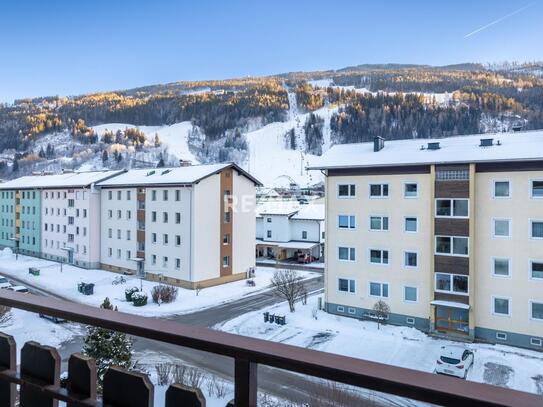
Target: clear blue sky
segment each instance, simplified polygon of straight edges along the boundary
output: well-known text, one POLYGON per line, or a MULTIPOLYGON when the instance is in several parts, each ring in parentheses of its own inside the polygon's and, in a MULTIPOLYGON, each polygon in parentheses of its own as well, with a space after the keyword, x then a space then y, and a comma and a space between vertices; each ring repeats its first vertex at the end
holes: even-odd
POLYGON ((479 62, 543 60, 543 1, 537 1, 414 1, 303 1, 299 0, 209 1, 150 1, 55 0, 41 1, 19 0, 2 2, 0 9, 0 101, 10 101, 19 97, 51 95, 68 95, 184 80, 229 78, 250 75, 264 75, 290 71, 329 69, 364 63, 421 63, 437 65, 470 61, 479 62), (518 12, 466 38, 468 34, 518 10, 518 12))

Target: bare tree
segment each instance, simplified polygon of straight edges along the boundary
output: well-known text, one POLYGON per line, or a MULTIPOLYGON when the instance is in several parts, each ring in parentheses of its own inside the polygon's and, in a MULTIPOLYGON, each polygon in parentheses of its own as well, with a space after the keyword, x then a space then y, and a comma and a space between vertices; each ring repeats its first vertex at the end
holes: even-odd
POLYGON ((284 298, 288 302, 290 311, 291 312, 295 312, 295 302, 302 297, 303 294, 306 290, 303 282, 297 271, 288 269, 284 270, 277 270, 272 278, 271 283, 274 289, 276 295, 284 298))
POLYGON ((379 329, 381 321, 383 321, 387 319, 389 314, 390 314, 390 307, 387 303, 382 300, 379 300, 374 304, 373 309, 376 315, 378 324, 378 329, 379 329))

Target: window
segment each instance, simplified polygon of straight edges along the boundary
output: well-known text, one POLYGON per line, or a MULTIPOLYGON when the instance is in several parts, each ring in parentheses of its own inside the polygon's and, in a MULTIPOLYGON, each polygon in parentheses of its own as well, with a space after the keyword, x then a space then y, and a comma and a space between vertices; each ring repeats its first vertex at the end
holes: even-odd
POLYGON ((157 241, 157 237, 156 233, 152 233, 151 238, 152 243, 156 243, 157 241))
POLYGON ((86 218, 87 216, 87 209, 83 209, 83 217, 86 218))
POLYGON ((369 192, 370 198, 381 198, 388 197, 389 195, 389 188, 388 184, 370 184, 369 187, 369 192))
POLYGON ((344 307, 342 306, 337 306, 337 311, 340 312, 344 312, 344 307))
POLYGON ((126 212, 126 219, 129 220, 131 219, 131 212, 132 211, 128 210, 126 212))
POLYGON ((377 264, 388 264, 389 262, 389 252, 386 250, 370 249, 370 263, 377 264))
POLYGON ((163 212, 163 223, 168 223, 168 214, 167 212, 163 212))
POLYGON ((350 279, 338 278, 338 290, 342 292, 353 293, 357 292, 356 291, 356 287, 355 280, 350 279))
POLYGON ((111 219, 112 217, 112 210, 108 210, 108 218, 111 219))
POLYGON ((436 199, 436 217, 458 217, 465 218, 469 216, 469 199, 436 199))
POLYGON ((338 247, 338 259, 342 261, 355 261, 356 259, 356 253, 355 248, 345 247, 338 247))
POLYGON ((74 206, 74 199, 68 199, 68 206, 69 208, 73 208, 74 206))
POLYGON ((180 246, 181 242, 181 236, 179 235, 175 235, 175 244, 176 246, 180 246))
POLYGON ((389 228, 389 218, 385 216, 370 216, 370 230, 375 231, 387 231, 389 228))
POLYGON ((269 218, 266 219, 267 223, 271 223, 272 222, 272 218, 267 217, 269 218))
POLYGON ((510 227, 510 220, 508 219, 493 219, 493 236, 496 237, 509 237, 511 236, 510 227))
POLYGON ((543 322, 543 302, 537 302, 531 301, 531 318, 533 319, 542 320, 543 322))
POLYGON ((510 277, 510 259, 508 258, 493 258, 493 263, 492 261, 493 267, 492 272, 494 276, 503 277, 510 277))
POLYGON ((228 234, 224 234, 223 237, 223 243, 224 245, 228 245, 230 242, 230 235, 228 234))
POLYGON ((509 198, 510 196, 510 185, 509 181, 495 181, 494 184, 494 192, 493 196, 496 198, 509 198))
POLYGON ((132 231, 128 230, 126 232, 126 240, 130 241, 131 239, 131 232, 132 231))
POLYGON ((163 234, 163 243, 164 245, 168 245, 168 234, 163 234))
POLYGON ((272 238, 272 232, 271 230, 267 230, 267 238, 272 238))
POLYGON ((162 266, 163 268, 167 268, 168 266, 168 258, 167 256, 163 256, 162 266))
POLYGON ((112 191, 108 191, 108 200, 112 200, 112 191))
POLYGON ((132 191, 128 190, 126 192, 126 200, 131 200, 131 192, 132 191))
POLYGON ((531 182, 531 194, 532 198, 543 198, 543 180, 535 180, 531 182))
POLYGON ((181 262, 180 258, 176 258, 175 261, 175 269, 179 270, 180 268, 181 262))
POLYGON ((178 212, 176 212, 175 215, 175 222, 176 224, 180 224, 181 218, 181 214, 178 212))
POLYGON ((152 211, 151 214, 151 220, 152 222, 156 222, 156 220, 157 216, 156 211, 152 211))
POLYGON ((418 221, 416 217, 406 217, 405 220, 405 231, 408 232, 417 232, 418 225, 418 221))
POLYGON ((338 215, 338 227, 341 229, 354 229, 356 226, 355 216, 349 215, 338 215))
POLYGON ((353 315, 356 314, 356 309, 351 307, 348 308, 348 313, 353 315))
POLYGON ((168 190, 163 190, 163 200, 166 201, 168 200, 168 190))
POLYGON ((388 298, 389 296, 389 286, 387 283, 383 283, 371 282, 369 284, 370 296, 388 298))
POLYGON ((307 239, 307 231, 302 231, 302 239, 305 240, 307 239))
POLYGON ((411 317, 407 317, 406 319, 406 323, 410 325, 414 325, 415 323, 415 318, 411 317))
POLYGON ((442 273, 435 273, 435 289, 436 291, 452 293, 459 294, 468 294, 468 276, 442 273))
POLYGON ((530 221, 531 223, 531 237, 537 239, 543 239, 543 221, 530 221))
POLYGON ((510 300, 506 298, 493 297, 493 314, 498 315, 506 316, 510 316, 510 300))
POLYGON ((404 301, 409 302, 417 302, 418 300, 418 292, 416 287, 412 287, 406 286, 404 288, 404 301))
POLYGON ((543 261, 536 261, 532 260, 531 262, 530 260, 530 274, 532 279, 543 279, 543 261))
POLYGON ((229 223, 230 221, 230 212, 224 212, 223 217, 223 219, 224 223, 229 223))
POLYGON ((121 239, 121 230, 119 229, 117 229, 117 239, 121 239))
POLYGON ((121 249, 117 249, 117 258, 120 259, 121 257, 121 249))
POLYGON ((533 346, 539 346, 539 347, 543 346, 543 340, 540 338, 531 338, 530 340, 530 344, 533 346))
POLYGON ((502 332, 496 332, 496 339, 499 340, 506 341, 507 339, 507 334, 502 332))
POLYGON ((416 252, 404 252, 404 265, 405 267, 416 268, 418 265, 418 256, 416 252))
POLYGON ((418 184, 416 183, 405 183, 404 186, 404 197, 407 198, 416 198, 418 195, 418 184))
POLYGON ((223 267, 229 267, 230 260, 229 256, 223 256, 223 267))
POLYGON ((180 190, 176 190, 175 193, 175 199, 176 201, 180 201, 180 190))
POLYGON ((156 261, 157 259, 156 255, 153 254, 151 257, 151 263, 152 265, 156 265, 156 261))
POLYGON ((436 173, 436 179, 439 181, 463 180, 469 180, 469 170, 465 169, 467 170, 438 170, 436 173))
POLYGON ((452 255, 461 256, 466 256, 469 254, 468 245, 468 237, 436 236, 436 254, 452 255))
POLYGON ((117 219, 121 219, 122 217, 122 212, 121 210, 117 210, 117 219))
POLYGON ((151 193, 151 199, 152 201, 156 201, 156 190, 152 190, 151 193))
POLYGON ((355 197, 356 195, 356 185, 354 184, 339 184, 338 187, 338 197, 340 198, 344 198, 355 197))
POLYGON ((112 248, 108 248, 108 257, 112 257, 112 248))
POLYGON ((122 198, 122 192, 123 191, 119 190, 117 192, 117 200, 121 200, 122 198))

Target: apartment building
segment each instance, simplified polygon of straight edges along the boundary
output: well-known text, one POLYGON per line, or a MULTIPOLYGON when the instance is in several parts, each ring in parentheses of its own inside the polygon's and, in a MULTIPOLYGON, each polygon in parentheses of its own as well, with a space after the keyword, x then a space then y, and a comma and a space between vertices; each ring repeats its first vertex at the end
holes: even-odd
POLYGON ((261 185, 258 181, 234 164, 215 164, 141 170, 131 170, 126 173, 99 183, 101 191, 101 267, 113 271, 143 274, 147 278, 191 288, 210 286, 245 278, 249 268, 255 265, 255 187, 261 185))
POLYGON ((260 259, 268 259, 283 260, 300 258, 309 261, 321 259, 324 246, 324 205, 312 203, 302 205, 295 201, 271 201, 260 204, 256 210, 256 256, 260 259))
POLYGON ((119 174, 123 171, 99 171, 95 172, 66 172, 62 174, 25 176, 0 185, 0 213, 2 214, 0 236, 0 245, 13 248, 21 253, 67 263, 86 268, 94 268, 99 266, 100 228, 100 206, 99 191, 94 187, 97 182, 119 174))
POLYGON ((327 232, 325 290, 326 310, 331 313, 361 318, 375 318, 373 307, 378 300, 384 300, 391 308, 389 323, 411 326, 427 331, 543 350, 543 132, 521 132, 457 137, 437 140, 419 140, 385 141, 378 138, 372 143, 333 146, 312 169, 324 170, 326 175, 326 228, 327 232))

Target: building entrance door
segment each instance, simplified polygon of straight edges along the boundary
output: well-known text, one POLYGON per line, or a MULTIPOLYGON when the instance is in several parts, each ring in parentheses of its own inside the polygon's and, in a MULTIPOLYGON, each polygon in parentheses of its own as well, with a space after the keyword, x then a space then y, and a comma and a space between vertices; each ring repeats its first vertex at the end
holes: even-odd
POLYGON ((436 306, 435 313, 435 329, 438 331, 452 332, 465 335, 469 335, 469 310, 443 306, 436 306))

